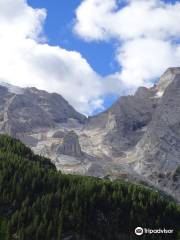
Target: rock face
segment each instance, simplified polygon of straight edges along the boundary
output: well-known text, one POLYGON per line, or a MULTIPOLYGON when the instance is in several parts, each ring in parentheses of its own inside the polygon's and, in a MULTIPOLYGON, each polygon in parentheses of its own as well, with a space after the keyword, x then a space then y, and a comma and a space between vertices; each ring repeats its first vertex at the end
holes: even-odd
POLYGON ((49 128, 56 127, 58 124, 65 123, 70 119, 73 119, 80 123, 84 123, 86 121, 86 117, 76 111, 69 104, 63 97, 57 94, 53 93, 51 94, 44 91, 37 90, 36 88, 19 89, 22 91, 16 92, 9 91, 9 87, 2 86, 0 89, 0 130, 8 133, 12 135, 16 136, 20 134, 28 132, 32 132, 40 128, 49 128))
POLYGON ((0 87, 0 132, 5 132, 18 138, 31 147, 34 152, 51 158, 58 168, 63 172, 90 175, 100 177, 109 177, 112 179, 122 178, 129 181, 144 182, 149 185, 169 193, 180 202, 180 110, 180 68, 170 68, 165 72, 156 85, 150 88, 140 87, 134 95, 122 97, 116 102, 106 111, 95 116, 87 118, 73 109, 59 94, 52 94, 32 88, 22 89, 4 85, 0 87))
POLYGON ((62 146, 59 147, 58 152, 61 154, 67 155, 75 157, 79 157, 83 156, 79 142, 78 136, 75 132, 71 131, 69 132, 64 136, 62 146))
MULTIPOLYGON (((172 73, 172 79, 164 90, 163 94, 160 99, 157 107, 153 114, 153 117, 145 133, 142 138, 139 142, 136 147, 136 151, 133 158, 137 159, 135 165, 135 169, 141 174, 145 175, 148 179, 152 180, 162 187, 169 188, 167 179, 173 178, 173 174, 176 170, 176 169, 180 164, 180 72, 178 68, 176 74, 176 68, 167 72, 169 78, 171 71, 172 73), (161 176, 159 179, 159 173, 161 176)), ((178 198, 180 198, 180 184, 177 188, 177 182, 172 182, 171 191, 175 192, 177 191, 178 198)), ((159 90, 159 85, 157 85, 157 89, 159 90)), ((162 82, 160 80, 160 88, 162 82)))

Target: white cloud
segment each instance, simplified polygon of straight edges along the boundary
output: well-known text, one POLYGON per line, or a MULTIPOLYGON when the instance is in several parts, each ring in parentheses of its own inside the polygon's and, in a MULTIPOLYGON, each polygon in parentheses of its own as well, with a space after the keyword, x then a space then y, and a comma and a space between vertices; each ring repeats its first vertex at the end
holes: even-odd
POLYGON ((124 88, 131 89, 135 88, 141 85, 149 85, 152 81, 158 77, 169 67, 180 65, 180 44, 173 40, 180 39, 180 29, 179 25, 180 19, 180 4, 178 1, 174 4, 169 4, 159 0, 129 0, 125 1, 111 0, 84 0, 76 11, 76 17, 74 29, 76 33, 87 41, 107 41, 111 39, 116 39, 118 43, 117 46, 116 58, 122 70, 115 74, 115 78, 118 78, 124 88), (122 6, 118 3, 125 4, 122 6))
POLYGON ((118 49, 117 54, 117 58, 122 67, 122 72, 120 73, 120 77, 124 83, 124 84, 129 85, 132 87, 136 87, 144 85, 148 85, 165 71, 168 67, 172 66, 176 66, 180 65, 180 55, 178 51, 179 46, 173 45, 170 42, 156 39, 144 38, 138 38, 125 43, 118 49))
POLYGON ((81 4, 76 11, 76 23, 74 28, 76 32, 87 40, 102 40, 114 37, 126 40, 129 39, 144 37, 167 38, 176 36, 180 36, 180 30, 179 26, 180 16, 180 3, 173 4, 167 4, 160 0, 135 0, 123 1, 127 3, 125 6, 119 9, 118 6, 118 2, 123 2, 116 0, 84 0, 81 4))
POLYGON ((0 0, 0 54, 0 80, 5 82, 23 87, 32 86, 52 92, 57 92, 61 94, 78 110, 84 113, 89 114, 93 112, 96 108, 102 108, 103 106, 102 97, 105 91, 102 85, 102 79, 91 67, 88 63, 78 52, 72 51, 68 51, 59 47, 54 47, 42 42, 43 36, 43 25, 46 15, 46 11, 43 9, 34 9, 28 6, 25 0, 0 0))
POLYGON ((79 35, 83 37, 87 40, 102 40, 108 36, 106 35, 109 35, 107 27, 109 24, 106 20, 110 19, 114 9, 116 9, 116 1, 114 0, 102 0, 104 1, 98 0, 87 0, 82 2, 82 3, 78 8, 76 12, 77 20, 75 26, 75 30, 79 35))
POLYGON ((34 9, 30 7, 27 5, 25 0, 15 0, 17 1, 9 0, 0 0, 0 24, 1 28, 0 37, 3 38, 12 38, 11 40, 15 38, 16 40, 20 38, 28 37, 35 38, 41 33, 42 29, 42 25, 44 21, 46 16, 46 12, 45 9, 34 9))
POLYGON ((163 3, 159 0, 134 0, 124 1, 125 7, 119 9, 118 0, 84 0, 80 5, 76 13, 77 17, 74 29, 78 35, 88 41, 107 41, 114 37, 118 42, 116 52, 116 58, 123 70, 106 77, 102 77, 95 72, 84 58, 77 51, 68 51, 60 47, 51 46, 45 43, 45 37, 43 34, 43 25, 47 14, 45 9, 32 9, 26 2, 26 0, 0 0, 0 80, 9 83, 23 87, 32 86, 52 92, 56 92, 61 94, 78 110, 89 115, 98 108, 103 110, 103 99, 106 94, 119 94, 130 92, 140 85, 148 85, 153 79, 158 77, 168 66, 176 66, 180 64, 180 44, 172 42, 172 39, 176 39, 180 37, 180 30, 179 26, 180 18, 180 2, 173 5, 163 3))

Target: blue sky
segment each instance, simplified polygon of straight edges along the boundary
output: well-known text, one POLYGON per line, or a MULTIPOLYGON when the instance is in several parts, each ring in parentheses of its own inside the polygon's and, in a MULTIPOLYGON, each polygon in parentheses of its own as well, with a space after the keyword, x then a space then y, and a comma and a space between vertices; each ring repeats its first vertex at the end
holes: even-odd
POLYGON ((95 71, 104 76, 115 72, 119 70, 119 66, 114 58, 115 47, 116 41, 106 42, 91 42, 87 43, 77 36, 73 31, 73 22, 75 18, 75 9, 79 6, 82 1, 78 0, 52 0, 54 1, 46 0, 47 1, 41 0, 28 0, 28 2, 32 7, 37 8, 43 8, 47 9, 48 13, 46 18, 44 30, 46 35, 48 39, 49 44, 54 45, 58 45, 66 49, 71 50, 75 50, 81 53, 88 61, 95 71))
POLYGON ((51 92, 56 92, 60 94, 77 110, 87 115, 92 115, 104 110, 112 104, 119 96, 133 94, 139 86, 152 86, 168 67, 180 66, 180 1, 144 0, 55 0, 9 0, 0 2, 0 27, 1 31, 0 38, 0 63, 1 67, 0 80, 5 82, 23 87, 31 86, 51 92), (41 40, 44 35, 44 41, 41 40))
MULTIPOLYGON (((48 12, 44 27, 44 31, 50 45, 57 45, 68 50, 74 50, 80 52, 82 55, 88 62, 95 71, 102 76, 106 76, 112 74, 121 70, 121 66, 116 60, 115 56, 117 43, 116 39, 111 39, 111 41, 97 41, 89 42, 85 41, 76 34, 74 33, 73 28, 74 21, 76 17, 75 11, 80 5, 83 2, 79 0, 56 0, 52 1, 36 0, 28 0, 29 5, 30 5, 34 8, 45 8, 48 12)), ((107 94, 104 98, 104 107, 106 108, 110 106, 119 97, 118 94, 107 94)), ((165 3, 169 3, 173 4, 177 2, 176 0, 164 0, 165 3)), ((124 6, 123 1, 118 2, 120 8, 124 6)), ((94 114, 98 113, 101 109, 97 109, 92 113, 94 114)), ((157 78, 153 77, 154 81, 157 78)))
MULTIPOLYGON (((34 8, 45 8, 48 12, 44 27, 44 31, 50 45, 58 45, 68 50, 75 50, 81 53, 83 57, 87 60, 94 70, 101 75, 104 76, 111 74, 120 70, 120 66, 115 59, 115 49, 116 41, 111 39, 111 42, 88 42, 84 41, 74 33, 73 28, 73 22, 75 18, 75 11, 82 1, 80 0, 56 0, 50 1, 38 0, 28 0, 27 2, 34 8)), ((104 99, 104 107, 105 109, 109 107, 120 97, 116 94, 108 94, 104 99)), ((93 111, 93 115, 99 113, 102 109, 96 109, 93 111)))
MULTIPOLYGON (((73 31, 73 22, 75 18, 75 11, 78 7, 81 4, 82 0, 52 0, 54 1, 49 0, 43 1, 45 0, 27 0, 28 4, 35 8, 45 8, 48 12, 44 27, 44 31, 48 39, 49 44, 54 45, 58 45, 69 50, 75 50, 81 53, 88 61, 95 71, 104 76, 115 72, 120 70, 120 66, 114 58, 115 54, 116 39, 110 41, 104 42, 88 42, 88 43, 84 41, 76 35, 73 31)), ((178 0, 164 0, 165 3, 170 3, 174 4, 178 0)), ((122 3, 118 5, 120 8, 123 4, 122 3)))

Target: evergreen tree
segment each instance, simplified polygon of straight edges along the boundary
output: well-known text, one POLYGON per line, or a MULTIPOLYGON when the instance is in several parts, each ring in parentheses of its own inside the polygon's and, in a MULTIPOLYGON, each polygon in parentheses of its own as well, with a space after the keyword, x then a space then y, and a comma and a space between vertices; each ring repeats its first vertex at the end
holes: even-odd
MULTIPOLYGON (((112 182, 107 179, 101 179, 90 177, 86 177, 69 175, 65 175, 55 169, 55 166, 46 158, 32 154, 32 151, 19 141, 3 135, 0 138, 0 240, 10 240, 14 239, 23 240, 62 240, 64 236, 69 235, 82 240, 123 240, 138 239, 134 233, 134 229, 138 226, 147 227, 155 229, 161 228, 174 229, 175 233, 172 236, 158 236, 158 240, 169 240, 170 237, 174 240, 179 240, 180 231, 180 207, 170 198, 140 185, 136 185, 121 181, 116 181, 112 182)), ((145 235, 141 239, 153 240, 155 236, 145 235)))

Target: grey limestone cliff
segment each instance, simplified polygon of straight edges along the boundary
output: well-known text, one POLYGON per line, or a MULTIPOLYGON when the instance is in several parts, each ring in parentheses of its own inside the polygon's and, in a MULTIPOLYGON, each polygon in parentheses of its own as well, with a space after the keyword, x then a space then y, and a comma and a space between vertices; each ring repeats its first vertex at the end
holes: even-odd
POLYGON ((62 96, 55 93, 48 93, 44 91, 33 88, 28 88, 24 89, 18 88, 22 91, 16 92, 9 91, 9 86, 0 86, 0 131, 4 131, 14 136, 24 133, 31 132, 44 128, 52 128, 57 126, 58 124, 65 123, 70 119, 73 119, 82 124, 86 121, 86 117, 76 111, 62 96))
POLYGON ((180 160, 180 68, 169 68, 162 76, 159 81, 151 88, 139 87, 134 95, 121 97, 108 109, 104 112, 92 117, 87 118, 78 112, 61 96, 54 93, 52 94, 32 88, 22 89, 4 85, 0 87, 0 132, 5 132, 18 138, 31 147, 33 151, 51 158, 58 168, 63 172, 90 175, 100 177, 108 177, 112 179, 122 178, 129 181, 143 182, 147 184, 170 194, 178 200, 180 200, 180 178, 179 174, 180 160))
POLYGON ((58 148, 58 152, 61 154, 67 155, 75 157, 79 157, 83 156, 79 142, 78 135, 73 131, 68 132, 63 138, 63 141, 61 146, 58 148))

